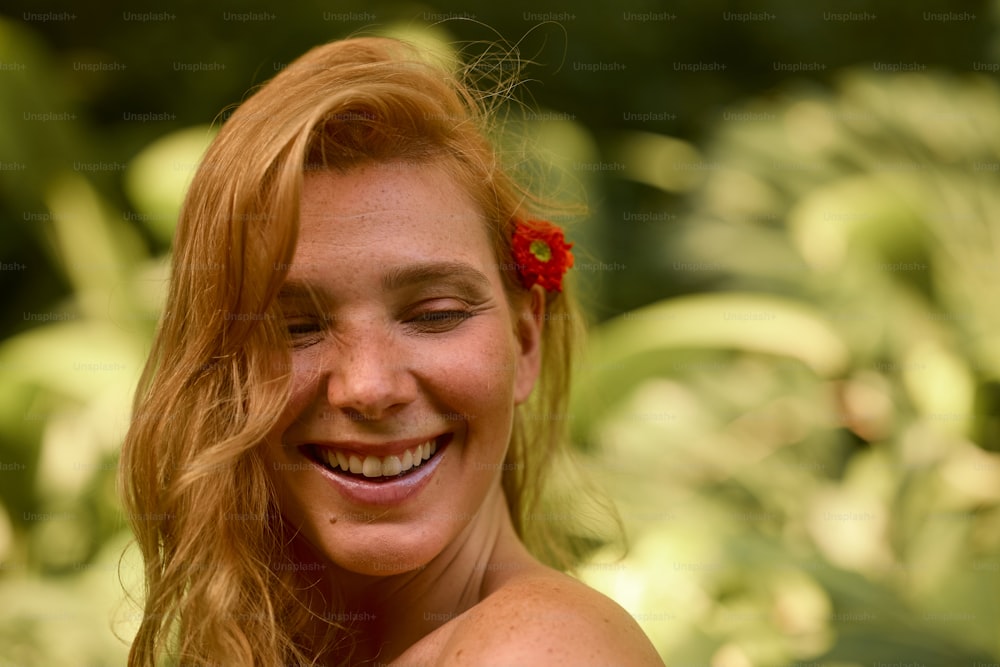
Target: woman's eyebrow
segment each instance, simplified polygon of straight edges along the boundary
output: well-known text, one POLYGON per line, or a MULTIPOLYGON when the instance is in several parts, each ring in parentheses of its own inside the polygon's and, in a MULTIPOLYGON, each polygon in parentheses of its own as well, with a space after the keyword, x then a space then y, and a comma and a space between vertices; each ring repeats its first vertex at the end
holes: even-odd
POLYGON ((279 301, 293 301, 313 299, 318 295, 319 291, 316 287, 307 282, 291 279, 284 282, 280 288, 277 297, 279 301))
MULTIPOLYGON (((389 268, 381 278, 382 289, 387 292, 428 283, 443 282, 462 288, 470 295, 480 295, 490 287, 489 278, 482 272, 470 265, 462 262, 444 261, 440 262, 424 262, 389 268)), ((313 299, 324 293, 322 285, 295 279, 287 279, 279 289, 278 300, 290 302, 313 299)))
POLYGON ((490 286, 490 281, 486 275, 472 266, 462 262, 443 261, 411 264, 388 269, 382 277, 382 286, 385 291, 396 291, 404 287, 411 286, 432 282, 446 282, 466 287, 476 292, 487 290, 490 286))

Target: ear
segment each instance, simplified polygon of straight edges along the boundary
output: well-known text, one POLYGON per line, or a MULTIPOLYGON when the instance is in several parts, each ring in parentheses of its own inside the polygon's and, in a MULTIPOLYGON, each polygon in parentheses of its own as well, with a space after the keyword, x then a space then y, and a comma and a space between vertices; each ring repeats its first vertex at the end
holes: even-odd
POLYGON ((544 289, 538 285, 534 285, 527 294, 520 299, 520 305, 515 309, 516 321, 515 332, 519 346, 516 363, 516 373, 514 391, 515 404, 520 404, 527 400, 533 390, 541 369, 541 347, 545 313, 546 297, 544 289))

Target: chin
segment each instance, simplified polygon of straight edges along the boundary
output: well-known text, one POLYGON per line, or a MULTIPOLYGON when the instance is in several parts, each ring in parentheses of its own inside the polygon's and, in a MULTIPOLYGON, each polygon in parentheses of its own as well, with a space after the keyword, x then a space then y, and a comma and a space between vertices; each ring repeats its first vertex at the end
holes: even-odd
POLYGON ((413 536, 413 526, 390 526, 380 525, 369 530, 355 530, 355 541, 350 544, 339 543, 324 545, 322 555, 339 570, 372 577, 384 577, 422 570, 445 549, 450 541, 446 535, 424 532, 413 536))

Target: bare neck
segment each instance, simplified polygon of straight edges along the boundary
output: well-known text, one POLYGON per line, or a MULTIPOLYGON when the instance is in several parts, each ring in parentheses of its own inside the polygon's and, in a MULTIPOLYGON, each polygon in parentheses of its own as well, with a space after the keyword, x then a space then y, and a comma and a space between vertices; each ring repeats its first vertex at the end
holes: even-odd
POLYGON ((339 617, 356 633, 357 648, 351 663, 364 664, 387 664, 432 632, 478 603, 513 577, 544 568, 525 548, 515 533, 500 485, 496 484, 484 501, 480 511, 452 543, 424 567, 405 573, 382 577, 359 575, 335 566, 327 566, 327 586, 340 591, 339 617))

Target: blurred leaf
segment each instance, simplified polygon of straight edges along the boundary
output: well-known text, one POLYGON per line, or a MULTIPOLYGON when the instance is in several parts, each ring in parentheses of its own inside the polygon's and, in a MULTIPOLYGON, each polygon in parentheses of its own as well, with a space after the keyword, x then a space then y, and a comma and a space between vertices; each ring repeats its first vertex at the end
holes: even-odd
MULTIPOLYGON (((604 401, 607 397, 625 395, 627 387, 637 381, 635 373, 629 370, 634 361, 649 370, 652 356, 698 349, 726 349, 758 352, 797 359, 822 376, 831 376, 843 371, 848 359, 847 348, 818 311, 807 305, 779 297, 766 295, 726 293, 683 297, 637 310, 602 325, 591 336, 589 359, 578 383, 582 394, 578 401, 604 401)), ((574 414, 591 415, 588 410, 574 409, 574 414)))
POLYGON ((60 259, 60 266, 73 283, 79 308, 88 318, 103 319, 107 316, 109 298, 112 291, 128 281, 131 268, 146 254, 142 242, 133 229, 109 213, 92 186, 80 176, 66 174, 51 185, 48 200, 53 217, 54 240, 60 259))
POLYGON ((160 138, 148 145, 131 161, 125 175, 125 187, 131 201, 139 213, 139 218, 158 240, 166 244, 172 239, 175 226, 185 193, 205 151, 217 132, 211 126, 196 126, 177 131, 160 138))

